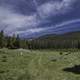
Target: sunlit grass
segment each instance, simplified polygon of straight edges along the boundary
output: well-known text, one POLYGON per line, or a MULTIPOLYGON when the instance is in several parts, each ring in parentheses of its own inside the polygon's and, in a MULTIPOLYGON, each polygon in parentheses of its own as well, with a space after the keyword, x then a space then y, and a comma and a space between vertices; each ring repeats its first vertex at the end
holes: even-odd
POLYGON ((15 50, 1 49, 0 52, 0 80, 80 80, 80 75, 74 74, 75 73, 64 72, 63 69, 67 67, 71 67, 75 65, 79 65, 80 63, 80 53, 79 51, 75 52, 71 52, 67 51, 68 52, 61 51, 45 50, 25 50, 21 49, 15 50))

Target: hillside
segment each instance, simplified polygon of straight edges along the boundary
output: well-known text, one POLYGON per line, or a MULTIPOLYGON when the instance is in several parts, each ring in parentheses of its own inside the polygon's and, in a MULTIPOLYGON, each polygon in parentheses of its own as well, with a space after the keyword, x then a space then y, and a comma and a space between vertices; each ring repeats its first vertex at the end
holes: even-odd
POLYGON ((58 40, 62 39, 65 40, 63 39, 73 40, 74 39, 75 40, 80 39, 80 32, 71 32, 67 33, 58 35, 54 34, 45 35, 38 38, 36 39, 44 40, 48 39, 53 40, 57 39, 58 40))
POLYGON ((75 49, 80 49, 80 32, 69 32, 71 33, 67 33, 58 35, 49 34, 49 35, 42 36, 36 39, 32 40, 31 40, 30 44, 31 42, 30 46, 33 46, 30 48, 35 49, 66 49, 73 48, 71 49, 77 48, 75 49))

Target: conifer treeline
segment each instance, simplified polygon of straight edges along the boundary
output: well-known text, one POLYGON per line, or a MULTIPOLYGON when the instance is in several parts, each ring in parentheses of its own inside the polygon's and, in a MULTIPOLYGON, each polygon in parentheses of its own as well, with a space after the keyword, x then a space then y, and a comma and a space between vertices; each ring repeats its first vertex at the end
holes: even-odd
POLYGON ((34 49, 80 49, 80 40, 65 40, 67 39, 63 40, 52 40, 46 39, 48 40, 33 40, 29 43, 31 43, 31 48, 34 49))
POLYGON ((2 30, 0 33, 0 48, 5 48, 14 49, 23 48, 27 48, 27 40, 24 40, 20 39, 19 35, 15 36, 14 34, 12 37, 8 36, 4 36, 4 32, 2 30))
POLYGON ((4 36, 4 32, 2 30, 0 33, 0 48, 4 48, 15 49, 23 48, 24 49, 62 49, 75 48, 80 49, 80 39, 36 39, 32 40, 20 39, 19 35, 15 36, 14 34, 12 37, 8 36, 4 36))

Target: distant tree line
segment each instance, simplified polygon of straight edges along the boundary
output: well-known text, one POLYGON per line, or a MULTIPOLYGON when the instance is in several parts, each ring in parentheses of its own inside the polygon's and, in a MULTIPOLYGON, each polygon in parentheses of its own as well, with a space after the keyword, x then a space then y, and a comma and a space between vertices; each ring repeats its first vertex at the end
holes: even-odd
POLYGON ((33 39, 31 40, 21 39, 18 34, 16 37, 15 35, 11 36, 5 36, 3 31, 1 31, 0 34, 0 48, 4 48, 15 49, 23 48, 24 49, 64 49, 73 48, 74 49, 75 48, 80 49, 80 39, 33 39))
POLYGON ((23 48, 27 48, 27 40, 20 39, 19 35, 16 36, 15 34, 12 36, 5 36, 3 31, 1 31, 0 34, 0 48, 5 48, 14 49, 23 48))
POLYGON ((31 48, 34 49, 80 49, 80 40, 67 40, 69 39, 65 40, 67 39, 61 40, 52 40, 46 39, 48 40, 33 40, 29 43, 31 43, 31 48))

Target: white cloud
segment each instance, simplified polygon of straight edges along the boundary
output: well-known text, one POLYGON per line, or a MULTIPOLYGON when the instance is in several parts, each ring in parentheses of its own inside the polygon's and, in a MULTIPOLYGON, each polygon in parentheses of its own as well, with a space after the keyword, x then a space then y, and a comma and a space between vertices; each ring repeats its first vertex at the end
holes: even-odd
POLYGON ((44 4, 41 5, 38 9, 39 13, 43 15, 41 16, 45 18, 46 17, 54 16, 58 14, 64 14, 65 12, 69 12, 72 8, 72 4, 77 0, 64 0, 60 1, 54 1, 48 2, 44 4))
MULTIPOLYGON (((52 26, 43 28, 43 30, 47 31, 48 30, 53 30, 54 31, 59 29, 60 28, 66 27, 66 26, 70 27, 70 24, 72 27, 73 24, 77 25, 75 24, 79 24, 80 26, 80 19, 75 19, 73 20, 65 21, 61 23, 54 25, 54 28, 52 24, 52 26)), ((75 27, 76 27, 77 26, 75 26, 75 27)))
POLYGON ((15 13, 12 11, 6 8, 2 7, 0 7, 0 26, 1 24, 5 25, 5 29, 1 27, 0 29, 4 29, 7 34, 13 33, 14 31, 14 33, 19 29, 21 28, 26 29, 34 27, 38 24, 38 20, 36 19, 36 15, 34 14, 29 16, 25 16, 20 14, 15 13))
POLYGON ((49 27, 50 26, 42 27, 42 28, 35 28, 35 29, 30 29, 26 31, 19 31, 19 32, 16 32, 17 34, 23 34, 24 35, 26 33, 26 35, 32 34, 37 32, 37 33, 42 33, 43 32, 44 33, 50 34, 48 33, 50 31, 50 33, 54 33, 56 31, 60 30, 60 29, 63 29, 66 28, 66 29, 70 27, 75 26, 76 29, 77 29, 75 25, 79 24, 80 25, 80 19, 70 20, 69 21, 66 21, 59 24, 54 25, 54 28, 53 25, 49 27), (66 26, 68 26, 66 27, 66 26), (53 30, 51 31, 51 30, 53 30), (52 32, 53 31, 53 32, 52 32), (28 34, 27 34, 28 33, 28 34))
POLYGON ((35 29, 31 29, 24 31, 16 31, 16 34, 22 34, 26 32, 27 33, 32 33, 30 34, 37 32, 35 33, 40 32, 45 30, 45 28, 33 28, 35 29))

